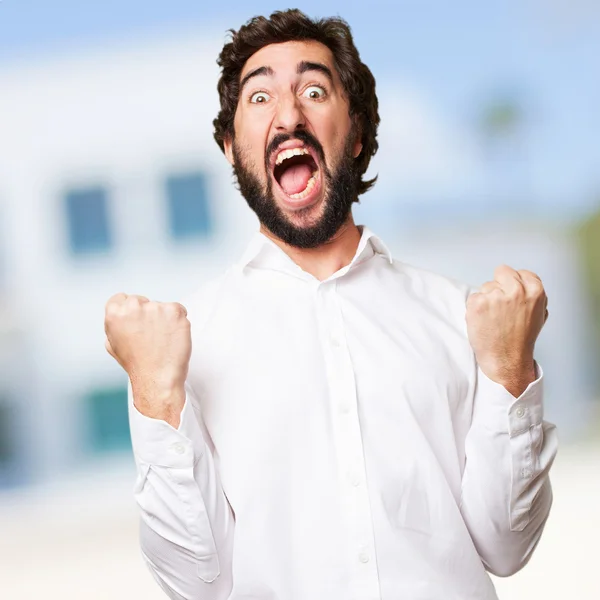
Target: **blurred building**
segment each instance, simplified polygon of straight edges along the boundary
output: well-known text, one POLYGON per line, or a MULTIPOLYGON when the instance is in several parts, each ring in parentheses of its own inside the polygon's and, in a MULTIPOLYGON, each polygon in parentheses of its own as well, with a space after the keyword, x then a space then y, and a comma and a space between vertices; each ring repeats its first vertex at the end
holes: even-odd
POLYGON ((143 294, 162 300, 180 299, 237 255, 250 236, 254 221, 231 184, 230 170, 211 136, 211 122, 216 114, 216 49, 200 37, 190 41, 173 40, 144 47, 124 46, 32 64, 16 64, 3 68, 0 84, 0 209, 2 218, 0 300, 0 485, 50 477, 93 459, 128 447, 125 375, 104 350, 103 312, 106 300, 118 291, 143 294))
MULTIPOLYGON (((1 68, 0 87, 0 486, 51 478, 98 460, 129 460, 125 375, 104 350, 103 309, 108 297, 119 291, 143 294, 158 300, 179 300, 238 256, 255 227, 255 220, 232 184, 231 170, 212 138, 212 121, 218 109, 215 85, 218 75, 215 60, 221 45, 201 36, 126 44, 36 63, 17 63, 1 68)), ((463 213, 430 208, 421 214, 400 206, 394 218, 381 218, 374 203, 360 212, 366 223, 381 222, 385 240, 399 259, 477 284, 492 277, 493 267, 503 262, 539 271, 550 288, 552 321, 540 342, 540 359, 554 388, 549 390, 551 412, 575 430, 585 422, 587 396, 585 362, 580 356, 587 317, 576 256, 566 228, 551 222, 522 222, 516 211, 490 236, 490 221, 495 215, 485 212, 465 224, 463 213)))

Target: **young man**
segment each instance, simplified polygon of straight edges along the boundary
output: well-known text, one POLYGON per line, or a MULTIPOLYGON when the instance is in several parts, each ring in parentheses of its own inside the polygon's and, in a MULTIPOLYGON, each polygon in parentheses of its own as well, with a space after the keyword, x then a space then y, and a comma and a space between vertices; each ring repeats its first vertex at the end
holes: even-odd
POLYGON ((346 23, 338 19, 314 21, 295 10, 253 19, 235 33, 220 55, 220 112, 215 122, 215 138, 233 167, 242 193, 262 225, 241 261, 182 305, 117 293, 106 305, 107 349, 129 374, 131 431, 139 473, 135 495, 141 509, 141 547, 152 573, 169 598, 193 600, 489 600, 497 598, 486 570, 506 577, 525 565, 540 537, 552 501, 548 472, 558 447, 554 427, 542 420, 542 372, 534 360, 534 343, 548 315, 542 282, 530 271, 498 266, 492 279, 473 294, 467 286, 392 259, 384 244, 370 231, 353 223, 351 204, 375 182, 361 179, 377 146, 378 111, 373 75, 360 59, 346 23))

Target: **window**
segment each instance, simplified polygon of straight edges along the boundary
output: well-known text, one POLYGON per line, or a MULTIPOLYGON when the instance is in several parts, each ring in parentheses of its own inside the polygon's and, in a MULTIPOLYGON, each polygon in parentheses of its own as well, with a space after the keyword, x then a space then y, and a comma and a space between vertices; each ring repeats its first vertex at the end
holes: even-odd
POLYGON ((85 400, 88 425, 88 430, 90 434, 89 445, 92 451, 99 452, 129 450, 131 447, 128 418, 128 409, 127 386, 118 386, 110 388, 97 389, 88 394, 85 400))
POLYGON ((65 198, 70 246, 73 253, 78 254, 102 252, 107 251, 112 243, 109 228, 108 201, 106 189, 99 187, 94 187, 71 190, 66 194, 65 198))
POLYGON ((17 428, 17 414, 14 405, 9 404, 5 398, 0 397, 0 488, 13 485, 23 478, 23 468, 19 469, 18 459, 16 434, 17 428))
POLYGON ((205 238, 209 236, 212 230, 212 222, 210 212, 206 181, 204 174, 200 172, 189 173, 170 176, 167 180, 166 185, 168 204, 170 232, 174 239, 190 239, 205 238))
POLYGON ((0 466, 5 466, 14 459, 14 438, 13 434, 14 430, 14 423, 15 417, 14 413, 5 402, 0 402, 0 466))

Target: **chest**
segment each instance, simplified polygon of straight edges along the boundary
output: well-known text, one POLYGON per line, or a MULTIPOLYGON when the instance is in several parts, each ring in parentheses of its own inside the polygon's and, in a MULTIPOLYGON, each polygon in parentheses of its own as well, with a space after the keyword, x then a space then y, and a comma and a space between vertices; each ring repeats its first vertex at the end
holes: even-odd
POLYGON ((199 336, 194 337, 190 379, 201 404, 203 419, 221 460, 243 461, 268 463, 276 456, 303 452, 310 456, 328 442, 339 416, 355 412, 364 430, 406 432, 407 428, 416 428, 436 445, 436 436, 461 437, 466 433, 471 408, 468 401, 470 356, 469 345, 454 324, 399 293, 346 295, 334 285, 311 289, 284 282, 257 293, 248 292, 223 301, 199 336))

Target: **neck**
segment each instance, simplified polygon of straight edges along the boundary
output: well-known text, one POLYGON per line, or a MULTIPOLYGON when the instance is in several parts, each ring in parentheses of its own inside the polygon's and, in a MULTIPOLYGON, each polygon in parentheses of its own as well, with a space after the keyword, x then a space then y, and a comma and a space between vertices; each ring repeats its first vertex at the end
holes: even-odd
POLYGON ((312 275, 320 281, 325 280, 333 274, 350 263, 356 254, 361 235, 360 231, 354 221, 351 213, 347 220, 330 240, 318 247, 306 249, 294 247, 282 241, 261 225, 260 231, 279 246, 301 268, 312 275))

